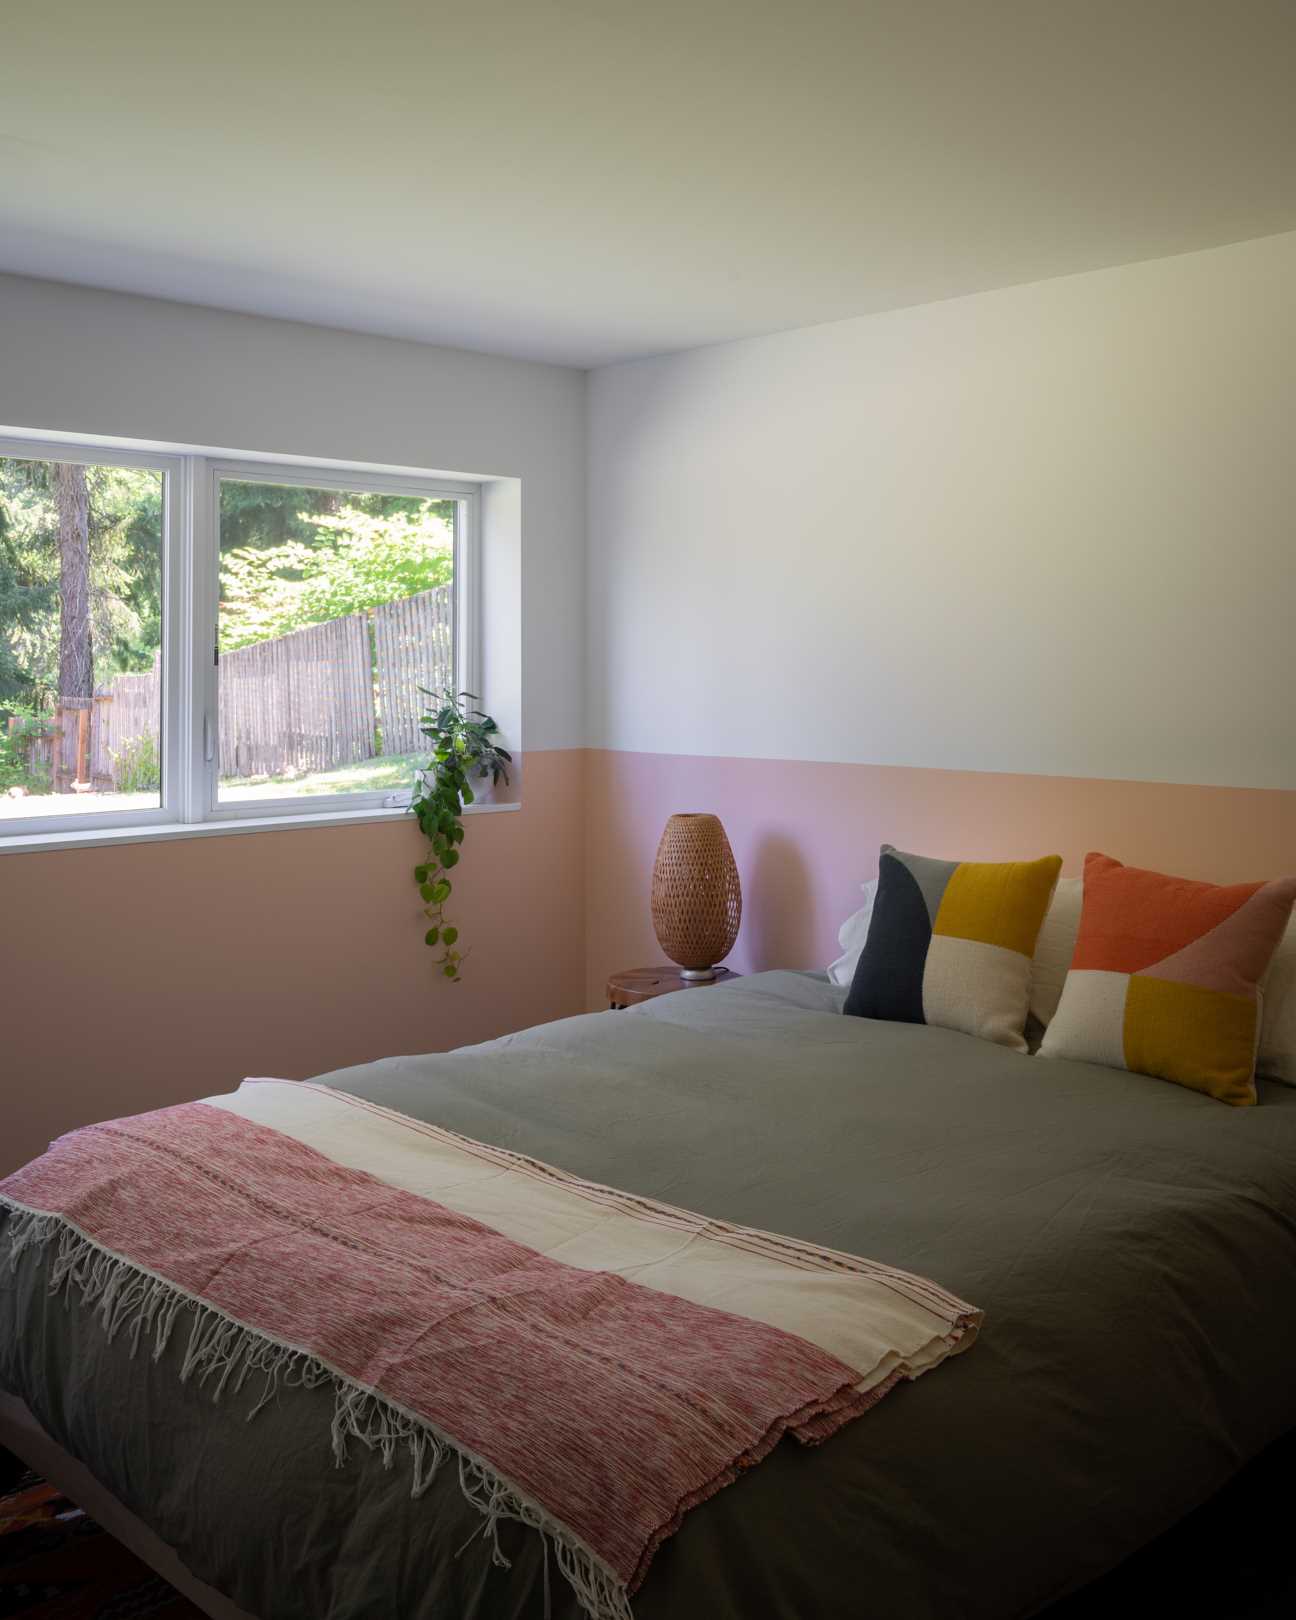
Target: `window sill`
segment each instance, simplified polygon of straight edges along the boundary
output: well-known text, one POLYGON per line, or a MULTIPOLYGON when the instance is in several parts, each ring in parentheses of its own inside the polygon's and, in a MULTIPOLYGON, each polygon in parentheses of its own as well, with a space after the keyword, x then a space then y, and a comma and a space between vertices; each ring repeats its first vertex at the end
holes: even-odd
MULTIPOLYGON (((197 823, 165 823, 134 827, 104 828, 0 836, 0 855, 45 852, 62 849, 100 847, 266 832, 283 832, 308 828, 412 820, 406 807, 371 807, 359 810, 335 810, 287 815, 230 818, 197 823)), ((470 804, 461 812, 468 817, 521 810, 521 802, 470 804)))

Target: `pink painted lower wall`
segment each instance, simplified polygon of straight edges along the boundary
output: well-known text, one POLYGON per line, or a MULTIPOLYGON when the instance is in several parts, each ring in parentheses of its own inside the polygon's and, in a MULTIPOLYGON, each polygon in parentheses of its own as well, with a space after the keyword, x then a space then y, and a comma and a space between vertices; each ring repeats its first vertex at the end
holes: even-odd
POLYGON ((944 857, 1003 859, 1061 852, 1068 872, 1079 872, 1085 851, 1099 848, 1125 861, 1213 881, 1240 881, 1296 872, 1296 792, 812 762, 593 751, 587 766, 586 990, 589 1007, 601 1006, 608 973, 662 961, 649 916, 649 874, 665 818, 679 810, 714 811, 725 823, 740 868, 744 901, 743 926, 729 965, 744 971, 783 967, 823 967, 838 954, 837 928, 859 902, 859 883, 875 874, 881 842, 944 857))
POLYGON ((459 985, 436 979, 410 870, 424 847, 411 820, 0 857, 0 1175, 40 1152, 54 1135, 81 1124, 229 1089, 250 1072, 302 1077, 382 1055, 451 1048, 583 1009, 583 804, 584 750, 528 752, 524 804, 517 810, 471 818, 452 909, 471 954, 459 985))
POLYGON ((858 883, 874 873, 879 842, 969 858, 1004 858, 1060 850, 1072 872, 1090 847, 1126 860, 1225 882, 1296 870, 1296 793, 834 764, 565 750, 528 753, 522 809, 473 818, 456 883, 456 919, 473 951, 460 986, 435 979, 409 870, 422 848, 411 821, 0 857, 0 1175, 41 1151, 52 1136, 81 1124, 228 1089, 250 1072, 300 1077, 394 1053, 450 1048, 601 1005, 609 971, 661 961, 648 912, 649 875, 661 828, 673 810, 713 810, 724 819, 742 872, 745 920, 731 964, 743 970, 824 965, 837 953, 836 928, 858 902, 858 883))

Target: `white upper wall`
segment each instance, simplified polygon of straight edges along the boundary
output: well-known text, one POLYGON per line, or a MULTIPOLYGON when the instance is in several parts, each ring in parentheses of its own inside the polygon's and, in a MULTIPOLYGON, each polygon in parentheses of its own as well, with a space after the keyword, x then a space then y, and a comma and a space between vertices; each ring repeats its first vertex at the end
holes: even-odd
POLYGON ((122 437, 203 447, 380 464, 521 481, 522 742, 529 749, 579 746, 584 738, 585 374, 580 371, 22 278, 0 275, 0 426, 122 437))
POLYGON ((586 377, 577 371, 0 275, 0 424, 521 479, 523 744, 530 749, 581 745, 1296 788, 1296 653, 1291 629, 1296 549, 1296 235, 1289 235, 604 369, 589 379, 589 567, 585 557, 586 377))
POLYGON ((1296 452, 1296 236, 1292 234, 595 371, 590 388, 590 742, 612 748, 1296 788, 1296 452))

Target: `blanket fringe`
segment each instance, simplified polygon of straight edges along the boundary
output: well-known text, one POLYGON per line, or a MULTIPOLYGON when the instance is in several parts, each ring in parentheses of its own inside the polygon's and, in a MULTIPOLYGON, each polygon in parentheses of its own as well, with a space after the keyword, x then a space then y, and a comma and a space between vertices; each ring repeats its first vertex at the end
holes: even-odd
POLYGON ((456 1459, 461 1495, 482 1515, 482 1527, 459 1551, 481 1536, 489 1542, 492 1562, 503 1569, 511 1566, 499 1544, 499 1522, 515 1521, 539 1533, 544 1543, 546 1588, 550 1550, 583 1609, 596 1620, 633 1620, 625 1583, 585 1545, 490 1466, 419 1417, 339 1373, 308 1352, 275 1341, 123 1257, 103 1249, 60 1216, 25 1208, 0 1195, 0 1226, 6 1238, 11 1272, 30 1249, 50 1250, 48 1289, 70 1308, 74 1293, 97 1316, 110 1342, 125 1332, 133 1358, 147 1339, 155 1363, 165 1354, 182 1311, 193 1315, 180 1370, 181 1383, 193 1380, 218 1403, 227 1390, 240 1393, 250 1378, 261 1377, 261 1387, 246 1417, 249 1422, 285 1387, 333 1385, 335 1397, 331 1434, 335 1467, 345 1466, 351 1439, 381 1454, 384 1468, 392 1469, 403 1446, 411 1460, 411 1497, 423 1496, 448 1458, 456 1459))

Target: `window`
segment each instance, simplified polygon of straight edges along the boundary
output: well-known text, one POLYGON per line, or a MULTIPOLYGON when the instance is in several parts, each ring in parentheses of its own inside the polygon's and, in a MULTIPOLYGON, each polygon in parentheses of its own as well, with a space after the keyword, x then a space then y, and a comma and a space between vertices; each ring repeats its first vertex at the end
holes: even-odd
POLYGON ((217 626, 217 799, 220 806, 358 793, 407 794, 420 747, 424 692, 455 688, 454 581, 463 500, 429 494, 279 481, 221 471, 216 475, 220 590, 217 626))
POLYGON ((176 732, 172 721, 175 658, 170 612, 177 485, 176 464, 171 461, 0 443, 0 837, 27 828, 161 820, 175 802, 176 732))
POLYGON ((474 688, 472 592, 476 515, 475 486, 254 461, 239 462, 0 439, 0 841, 44 833, 392 808, 407 803, 422 742, 419 727, 428 691, 474 688))

